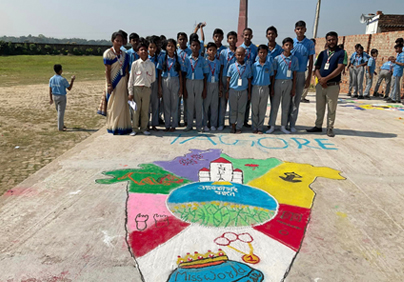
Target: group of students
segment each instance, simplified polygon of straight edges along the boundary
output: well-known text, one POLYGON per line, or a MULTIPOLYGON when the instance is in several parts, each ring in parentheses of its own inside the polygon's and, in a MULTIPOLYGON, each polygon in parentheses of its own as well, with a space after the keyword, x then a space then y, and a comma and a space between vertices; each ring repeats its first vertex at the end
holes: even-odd
POLYGON ((265 33, 269 44, 256 46, 252 42, 253 30, 247 27, 243 32, 244 43, 237 47, 237 33, 232 31, 227 34, 228 49, 223 46, 224 33, 220 28, 213 31, 213 41, 204 46, 203 24, 199 24, 189 38, 185 32, 178 33, 177 40, 153 36, 143 39, 133 32, 129 37, 129 42, 133 47, 129 50, 125 49, 127 35, 123 31, 115 32, 112 36, 113 47, 104 52, 104 63, 106 67, 107 125, 108 131, 115 134, 128 134, 135 135, 140 132, 149 136, 150 130, 158 130, 160 112, 164 114, 165 131, 175 131, 182 117, 186 131, 192 130, 194 118, 196 130, 201 131, 224 130, 227 103, 229 103, 229 121, 231 133, 241 133, 243 126, 252 127, 253 134, 272 133, 275 129, 276 118, 280 104, 282 109, 281 132, 286 133, 296 132, 295 127, 304 88, 309 86, 315 51, 314 42, 305 37, 306 25, 302 20, 295 24, 296 39, 284 38, 281 46, 276 43, 277 31, 272 25, 265 33), (125 100, 133 100, 136 104, 136 109, 132 114, 133 122, 130 128, 130 115, 123 105, 124 95, 114 92, 122 92, 124 83, 128 94, 125 100), (268 98, 272 99, 268 131, 264 127, 264 121, 268 103, 268 98), (251 109, 252 126, 248 124, 251 109), (118 95, 122 100, 118 104, 115 100, 118 95), (197 33, 200 29, 201 41, 197 33), (308 66, 309 74, 305 74, 308 66))
POLYGON ((360 99, 370 99, 370 92, 373 82, 374 76, 377 75, 379 76, 372 97, 383 97, 386 102, 391 103, 401 103, 400 86, 400 81, 403 75, 404 59, 403 46, 404 42, 404 38, 398 38, 395 42, 394 48, 397 55, 397 57, 391 56, 388 59, 381 67, 378 75, 376 71, 376 62, 378 55, 378 49, 372 49, 369 56, 364 50, 363 46, 359 44, 355 45, 355 51, 351 56, 348 66, 349 74, 349 87, 348 96, 360 99), (384 95, 378 93, 381 84, 384 79, 386 83, 384 95), (366 87, 363 92, 363 83, 365 74, 366 72, 366 87), (391 88, 391 82, 393 82, 393 86, 391 88))

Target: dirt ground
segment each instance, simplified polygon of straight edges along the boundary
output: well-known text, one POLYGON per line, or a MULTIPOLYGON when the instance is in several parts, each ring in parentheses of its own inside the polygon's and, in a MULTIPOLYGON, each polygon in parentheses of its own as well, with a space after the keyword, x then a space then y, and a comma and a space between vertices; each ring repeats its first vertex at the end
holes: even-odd
POLYGON ((58 132, 57 127, 57 117, 54 105, 49 106, 49 89, 47 84, 6 87, 0 87, 0 195, 12 188, 32 174, 95 132, 105 124, 105 118, 96 113, 104 85, 103 81, 80 82, 76 80, 73 89, 68 94, 65 118, 65 124, 68 128, 67 132, 58 132))

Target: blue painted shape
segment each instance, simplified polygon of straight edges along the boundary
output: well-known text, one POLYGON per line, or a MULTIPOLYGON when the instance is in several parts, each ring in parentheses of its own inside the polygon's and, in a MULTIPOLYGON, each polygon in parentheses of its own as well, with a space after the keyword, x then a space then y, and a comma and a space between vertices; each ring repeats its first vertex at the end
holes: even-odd
POLYGON ((264 148, 269 149, 284 149, 288 148, 289 145, 288 144, 284 139, 272 137, 265 137, 258 139, 257 144, 258 144, 264 148), (281 141, 285 144, 284 145, 283 147, 268 147, 264 145, 263 145, 261 141, 267 139, 279 140, 281 141))
POLYGON ((260 207, 271 210, 276 210, 278 204, 272 196, 263 191, 246 185, 235 183, 231 183, 231 185, 223 185, 217 182, 219 184, 212 184, 215 182, 197 182, 183 186, 173 191, 169 196, 167 200, 167 204, 179 204, 193 202, 208 202, 215 201, 254 206, 256 207, 260 207))
POLYGON ((319 145, 322 149, 329 150, 338 150, 337 148, 333 147, 326 147, 329 146, 335 146, 335 144, 331 143, 323 143, 323 141, 329 141, 329 140, 325 138, 321 139, 323 138, 316 138, 318 139, 314 139, 319 145))

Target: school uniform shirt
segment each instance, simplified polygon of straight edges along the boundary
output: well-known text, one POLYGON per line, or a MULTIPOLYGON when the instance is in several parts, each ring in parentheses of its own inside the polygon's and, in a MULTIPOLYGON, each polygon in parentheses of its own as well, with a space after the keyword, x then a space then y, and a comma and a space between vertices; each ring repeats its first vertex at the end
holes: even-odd
POLYGON ((372 56, 368 61, 367 67, 368 65, 369 69, 369 73, 373 75, 376 68, 376 61, 372 56))
POLYGON ((220 55, 222 51, 227 49, 228 48, 223 45, 222 45, 217 49, 216 58, 216 59, 220 61, 220 55))
POLYGON ((246 44, 244 43, 239 46, 242 47, 245 49, 246 53, 245 58, 245 62, 251 65, 255 62, 258 52, 258 47, 256 46, 251 42, 252 43, 248 46, 244 45, 246 44))
POLYGON ((190 48, 186 47, 186 49, 184 49, 178 48, 177 50, 177 54, 180 60, 180 63, 183 68, 184 64, 186 57, 187 57, 192 54, 192 50, 190 48))
MULTIPOLYGON (((398 64, 394 64, 393 72, 393 76, 398 77, 399 77, 403 76, 403 72, 404 66, 399 66, 398 64)), ((404 52, 402 52, 396 56, 396 62, 403 63, 404 63, 404 52)))
POLYGON ((300 41, 296 38, 293 39, 294 43, 293 48, 291 52, 298 60, 299 67, 298 72, 305 72, 307 69, 307 65, 309 60, 309 56, 314 55, 315 53, 315 46, 313 42, 309 39, 306 37, 301 41, 300 41))
POLYGON ((251 65, 246 63, 245 62, 242 66, 237 62, 233 63, 235 64, 231 64, 229 68, 227 73, 227 77, 230 77, 230 88, 235 90, 238 91, 242 91, 247 89, 248 87, 248 79, 252 77, 251 65), (242 80, 242 85, 238 87, 238 81, 240 77, 242 80))
POLYGON ((207 82, 212 82, 212 77, 214 77, 214 82, 218 82, 220 73, 221 64, 219 60, 215 58, 212 62, 208 59, 206 59, 206 62, 208 67, 208 71, 207 82))
POLYGON ((70 85, 67 80, 67 79, 57 74, 50 78, 49 82, 49 86, 52 90, 52 94, 55 95, 65 95, 67 94, 66 89, 71 86, 70 85))
POLYGON ((186 77, 187 79, 202 80, 204 79, 204 75, 208 73, 209 68, 205 59, 201 56, 200 56, 196 59, 190 55, 185 59, 183 71, 186 72, 186 77), (194 73, 194 78, 193 76, 194 73))
POLYGON ((382 66, 381 69, 381 70, 385 70, 392 71, 394 66, 394 64, 390 61, 385 62, 382 66))
POLYGON ((127 54, 129 55, 129 72, 131 72, 131 67, 134 61, 138 60, 140 58, 136 51, 135 52, 133 48, 132 48, 128 50, 125 49, 127 54))
POLYGON ((366 62, 368 62, 369 57, 364 54, 366 53, 362 53, 362 55, 358 55, 357 52, 354 52, 351 56, 350 61, 352 65, 357 66, 362 64, 366 62))
MULTIPOLYGON (((338 66, 338 64, 342 64, 346 65, 347 63, 347 56, 345 51, 344 50, 337 47, 334 52, 331 51, 327 49, 328 50, 323 50, 319 55, 315 63, 316 69, 320 69, 319 70, 321 77, 325 77, 332 73, 338 66), (329 65, 327 70, 326 71, 325 66, 328 61, 329 65)), ((341 80, 341 72, 339 75, 329 80, 328 82, 340 82, 341 80)))
POLYGON ((157 79, 158 77, 157 67, 158 59, 158 55, 157 57, 148 55, 148 59, 155 65, 155 68, 156 72, 155 70, 156 76, 157 79))
MULTIPOLYGON (((281 54, 283 51, 282 47, 279 45, 277 43, 272 51, 268 50, 267 61, 273 63, 275 57, 281 54)), ((259 61, 259 58, 258 53, 255 60, 255 62, 259 61)))
POLYGON ((263 86, 267 86, 271 84, 270 77, 274 75, 272 58, 271 56, 271 61, 266 60, 264 64, 265 65, 261 65, 259 61, 255 62, 252 66, 252 77, 253 77, 252 81, 252 85, 263 86))
POLYGON ((129 78, 128 85, 128 89, 129 95, 133 95, 133 88, 134 86, 138 86, 151 87, 151 84, 156 80, 155 69, 155 65, 148 58, 144 61, 141 59, 135 61, 132 65, 131 72, 129 78))
POLYGON ((294 79, 293 78, 293 72, 299 70, 299 61, 297 57, 291 54, 288 58, 283 54, 281 54, 274 59, 273 67, 276 72, 276 74, 275 79, 288 80, 294 79), (289 70, 291 71, 291 75, 289 78, 287 75, 287 71, 289 70))
POLYGON ((175 64, 177 60, 175 56, 172 58, 166 53, 161 53, 158 59, 157 68, 157 69, 162 71, 161 77, 166 78, 168 77, 168 74, 170 74, 170 77, 178 77, 179 75, 177 71, 175 69, 175 64), (163 71, 163 67, 165 63, 166 65, 166 71, 163 71))
MULTIPOLYGON (((204 41, 200 41, 200 46, 199 55, 201 55, 204 50, 205 46, 204 48, 204 41)), ((190 50, 190 42, 189 43, 188 41, 187 46, 190 50)), ((191 52, 192 54, 192 49, 191 52)))
POLYGON ((220 62, 223 67, 223 71, 222 75, 225 76, 226 76, 230 65, 235 63, 236 61, 235 52, 233 52, 229 49, 231 48, 226 48, 226 49, 221 51, 220 56, 220 62))

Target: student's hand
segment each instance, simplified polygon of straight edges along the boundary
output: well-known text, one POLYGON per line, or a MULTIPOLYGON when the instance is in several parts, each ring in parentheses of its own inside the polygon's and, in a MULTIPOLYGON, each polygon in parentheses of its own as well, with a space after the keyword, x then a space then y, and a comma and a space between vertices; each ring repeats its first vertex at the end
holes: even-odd
POLYGON ((207 96, 207 93, 206 88, 205 88, 202 93, 202 97, 204 100, 207 96))
POLYGON ((111 86, 110 84, 107 88, 108 92, 108 94, 111 94, 113 90, 112 84, 111 86))
POLYGON ((76 77, 75 76, 74 74, 71 78, 72 81, 74 81, 76 77))
POLYGON ((291 96, 294 97, 296 93, 296 90, 293 88, 291 91, 291 96))
POLYGON ((374 72, 374 75, 377 75, 377 72, 374 72))
POLYGON ((248 100, 251 100, 251 95, 252 94, 248 93, 248 100))
POLYGON ((356 68, 360 68, 362 66, 359 65, 357 66, 356 67, 356 68))
POLYGON ((274 97, 275 93, 274 91, 274 87, 271 88, 271 92, 270 96, 273 97, 274 97))
POLYGON ((310 87, 311 77, 308 77, 306 80, 304 89, 305 88, 309 88, 310 87))
POLYGON ((343 69, 342 74, 345 75, 346 75, 346 71, 347 70, 343 69))
POLYGON ((50 99, 49 104, 52 105, 53 103, 53 99, 50 99))
POLYGON ((187 99, 188 98, 188 94, 186 88, 185 89, 183 92, 184 92, 183 98, 184 96, 184 99, 187 99))
POLYGON ((129 95, 128 98, 129 101, 133 101, 133 95, 129 95))
POLYGON ((229 91, 226 91, 226 98, 228 101, 229 97, 229 91))
POLYGON ((162 89, 160 86, 158 89, 158 97, 161 98, 162 98, 162 89))
POLYGON ((180 87, 179 92, 179 97, 181 98, 183 95, 183 89, 184 88, 180 87))

